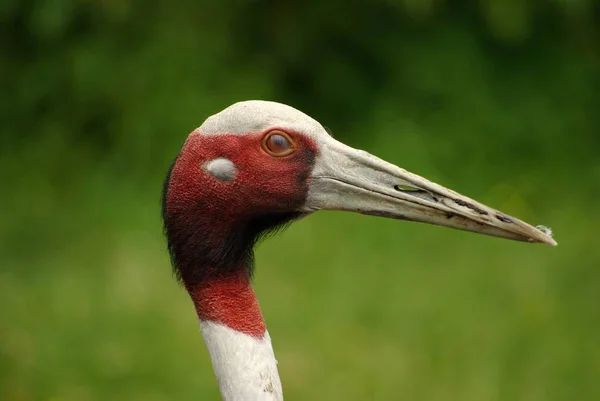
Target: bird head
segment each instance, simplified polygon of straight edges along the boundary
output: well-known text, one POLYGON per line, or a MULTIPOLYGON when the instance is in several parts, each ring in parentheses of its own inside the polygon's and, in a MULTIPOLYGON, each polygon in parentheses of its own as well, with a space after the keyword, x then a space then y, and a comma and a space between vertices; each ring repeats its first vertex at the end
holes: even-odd
POLYGON ((396 166, 366 152, 348 146, 331 137, 320 123, 305 114, 287 105, 264 101, 246 101, 237 103, 210 117, 187 138, 166 179, 163 197, 163 216, 172 259, 179 275, 198 280, 211 269, 235 269, 241 264, 251 265, 253 244, 263 235, 297 218, 319 210, 337 210, 433 224, 503 238, 557 245, 546 232, 396 166), (203 266, 205 269, 191 269, 186 266, 203 266))

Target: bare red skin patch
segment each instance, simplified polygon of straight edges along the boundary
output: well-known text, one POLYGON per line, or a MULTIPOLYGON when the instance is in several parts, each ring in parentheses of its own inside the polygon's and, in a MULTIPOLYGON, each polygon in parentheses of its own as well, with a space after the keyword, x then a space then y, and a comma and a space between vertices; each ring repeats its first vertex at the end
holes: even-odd
POLYGON ((187 290, 194 303, 199 319, 205 321, 210 321, 222 323, 235 330, 262 339, 266 330, 265 323, 248 274, 243 270, 237 274, 227 277, 216 277, 187 290))
POLYGON ((317 148, 311 139, 300 134, 286 131, 294 140, 295 152, 282 157, 271 156, 261 147, 261 140, 267 132, 240 135, 234 134, 204 135, 196 131, 190 135, 172 169, 167 187, 164 211, 165 226, 170 250, 177 274, 181 278, 193 301, 200 319, 214 321, 253 336, 260 337, 265 333, 265 324, 250 281, 251 274, 252 248, 260 232, 284 222, 300 210, 306 199, 309 181, 317 148), (203 167, 205 163, 218 158, 226 158, 235 165, 236 175, 232 181, 223 181, 211 176, 203 167))

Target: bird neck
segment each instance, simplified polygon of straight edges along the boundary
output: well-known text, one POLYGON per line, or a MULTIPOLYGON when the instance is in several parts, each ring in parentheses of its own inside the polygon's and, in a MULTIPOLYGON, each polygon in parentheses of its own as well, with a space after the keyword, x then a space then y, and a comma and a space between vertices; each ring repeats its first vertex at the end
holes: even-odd
POLYGON ((247 269, 240 269, 234 273, 186 286, 195 306, 200 322, 202 335, 207 346, 223 400, 228 401, 240 400, 273 401, 283 400, 281 383, 271 342, 256 296, 252 287, 247 269))

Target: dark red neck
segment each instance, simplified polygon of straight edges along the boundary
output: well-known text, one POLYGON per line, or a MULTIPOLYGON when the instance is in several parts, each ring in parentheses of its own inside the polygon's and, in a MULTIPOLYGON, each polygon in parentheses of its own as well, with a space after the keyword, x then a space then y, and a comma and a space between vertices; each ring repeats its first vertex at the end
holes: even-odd
POLYGON ((217 277, 191 285, 185 285, 194 303, 199 319, 203 321, 210 321, 223 324, 237 331, 256 337, 262 337, 266 330, 265 323, 255 294, 251 284, 249 274, 244 267, 234 274, 217 277))

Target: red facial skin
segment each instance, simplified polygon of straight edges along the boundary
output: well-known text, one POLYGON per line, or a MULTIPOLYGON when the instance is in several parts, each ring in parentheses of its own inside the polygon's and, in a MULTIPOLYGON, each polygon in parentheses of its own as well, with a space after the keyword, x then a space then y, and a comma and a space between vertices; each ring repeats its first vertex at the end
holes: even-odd
POLYGON ((309 181, 316 153, 316 146, 311 139, 300 134, 284 130, 294 141, 294 152, 282 157, 273 156, 263 149, 261 141, 274 128, 262 133, 205 135, 195 131, 188 138, 171 172, 165 199, 164 220, 169 246, 176 269, 191 297, 201 320, 218 322, 255 337, 263 337, 266 327, 250 281, 251 275, 252 249, 257 236, 263 230, 294 217, 306 200, 309 181), (204 164, 217 158, 225 158, 233 162, 237 172, 233 181, 222 181, 210 175, 204 168, 204 164))

